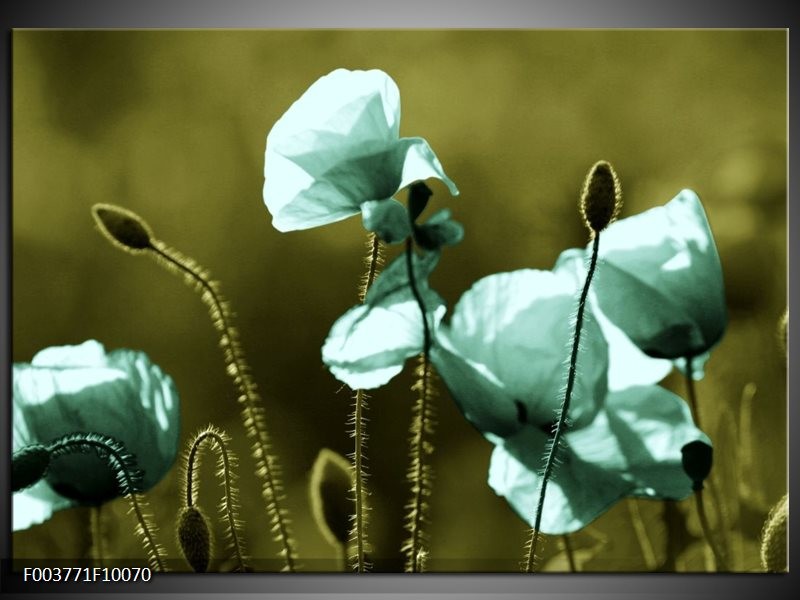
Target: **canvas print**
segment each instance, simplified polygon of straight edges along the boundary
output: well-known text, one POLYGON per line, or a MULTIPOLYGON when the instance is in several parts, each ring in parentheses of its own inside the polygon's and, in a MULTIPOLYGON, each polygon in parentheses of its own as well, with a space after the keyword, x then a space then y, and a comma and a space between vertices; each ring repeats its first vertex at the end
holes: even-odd
POLYGON ((160 572, 521 572, 778 572, 787 570, 787 33, 782 30, 65 30, 18 30, 13 33, 12 340, 12 550, 18 566, 46 579, 58 568, 89 567, 113 580, 151 577, 160 572))

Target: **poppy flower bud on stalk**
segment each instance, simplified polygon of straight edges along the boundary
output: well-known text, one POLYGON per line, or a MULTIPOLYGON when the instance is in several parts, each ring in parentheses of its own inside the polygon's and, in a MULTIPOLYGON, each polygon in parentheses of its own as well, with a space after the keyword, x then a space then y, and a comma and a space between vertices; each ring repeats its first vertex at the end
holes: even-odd
POLYGON ((207 572, 211 556, 211 538, 210 529, 206 518, 200 510, 193 506, 187 506, 181 512, 179 516, 177 532, 179 544, 183 554, 187 561, 196 572, 207 572))
POLYGON ((152 239, 152 232, 147 223, 134 213, 123 208, 107 204, 95 204, 92 208, 92 214, 101 232, 115 245, 130 252, 136 253, 153 248, 152 239))
POLYGON ((622 203, 622 192, 619 180, 611 164, 605 161, 599 161, 592 166, 586 177, 581 194, 580 203, 580 211, 586 225, 593 233, 598 233, 607 227, 619 214, 622 203))

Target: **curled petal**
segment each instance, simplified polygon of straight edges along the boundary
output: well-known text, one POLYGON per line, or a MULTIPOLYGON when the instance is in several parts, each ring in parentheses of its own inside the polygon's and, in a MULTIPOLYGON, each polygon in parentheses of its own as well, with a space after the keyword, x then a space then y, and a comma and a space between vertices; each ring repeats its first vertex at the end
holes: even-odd
POLYGON ((263 198, 273 217, 273 225, 280 231, 305 229, 334 222, 358 213, 364 202, 387 199, 414 181, 434 177, 442 180, 454 195, 459 193, 452 181, 445 175, 440 162, 423 138, 399 138, 400 101, 397 86, 391 78, 381 71, 348 71, 340 68, 315 82, 275 124, 266 139, 263 198))
MULTIPOLYGON (((337 320, 333 326, 322 348, 322 359, 335 377, 354 389, 373 389, 384 384, 401 371, 406 359, 422 352, 424 344, 422 314, 410 288, 405 255, 400 255, 380 274, 367 294, 364 305, 354 307, 337 320)), ((435 330, 446 311, 443 299, 428 287, 427 279, 438 260, 438 253, 428 253, 423 256, 413 255, 415 280, 426 308, 429 326, 435 330)))
MULTIPOLYGON (((541 527, 542 533, 559 534, 574 532, 584 527, 625 496, 681 500, 692 492, 692 482, 683 469, 681 449, 690 442, 698 441, 711 445, 706 435, 694 426, 688 407, 679 397, 658 386, 646 386, 610 393, 605 408, 590 426, 567 432, 565 447, 561 451, 560 462, 548 485, 541 527)), ((495 447, 489 473, 489 485, 500 495, 504 496, 519 515, 533 526, 541 476, 542 458, 548 438, 543 432, 529 427, 495 447)))
POLYGON ((595 289, 599 305, 608 318, 624 331, 637 346, 650 356, 673 359, 697 356, 711 349, 722 337, 727 320, 721 265, 712 234, 699 198, 690 190, 684 190, 666 205, 613 223, 601 236, 599 277, 595 289))

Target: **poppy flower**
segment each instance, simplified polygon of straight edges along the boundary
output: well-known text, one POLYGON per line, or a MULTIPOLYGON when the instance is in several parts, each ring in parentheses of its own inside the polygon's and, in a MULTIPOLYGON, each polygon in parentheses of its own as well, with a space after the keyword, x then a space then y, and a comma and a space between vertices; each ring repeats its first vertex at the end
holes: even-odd
MULTIPOLYGON (((693 493, 693 483, 682 464, 682 449, 693 441, 712 446, 706 435, 694 426, 689 408, 681 398, 659 386, 639 386, 609 393, 600 412, 587 427, 567 429, 555 474, 549 481, 542 514, 541 531, 547 534, 561 534, 573 532, 583 528, 621 499, 629 496, 681 500, 693 493)), ((489 485, 510 504, 520 517, 533 526, 541 481, 542 455, 551 437, 538 428, 529 426, 510 437, 496 441, 489 470, 489 485)))
MULTIPOLYGON (((175 460, 178 448, 180 423, 179 398, 173 381, 142 352, 121 349, 106 353, 102 344, 91 340, 75 346, 50 347, 37 353, 30 363, 14 363, 13 368, 13 452, 34 444, 45 444, 71 433, 93 433, 111 437, 121 442, 136 459, 136 467, 142 471, 141 487, 145 490, 153 486, 168 472, 175 460)), ((13 530, 24 529, 49 519, 54 511, 76 505, 99 505, 118 496, 117 478, 104 460, 93 455, 76 454, 58 458, 49 466, 45 479, 13 495, 13 530)))
MULTIPOLYGON (((399 255, 377 278, 365 296, 364 303, 351 309, 335 322, 322 348, 323 361, 335 377, 353 389, 372 389, 382 386, 401 371, 406 359, 422 352, 424 343, 422 314, 410 287, 405 255, 399 255)), ((432 251, 419 255, 414 253, 412 258, 416 284, 428 313, 428 325, 435 329, 446 312, 444 301, 427 283, 428 277, 439 260, 440 251, 432 251)))
POLYGON ((453 196, 458 194, 457 186, 445 175, 442 165, 426 140, 419 137, 399 137, 400 99, 397 84, 381 70, 357 71, 338 69, 316 81, 287 111, 275 124, 267 136, 265 155, 263 198, 273 218, 273 225, 280 231, 301 230, 332 223, 363 212, 365 227, 389 242, 403 241, 410 231, 405 209, 392 196, 413 182, 433 178, 443 181, 453 196))
POLYGON ((673 360, 681 367, 689 357, 693 362, 693 376, 702 377, 702 365, 708 357, 708 353, 720 340, 726 328, 727 318, 721 263, 707 218, 698 196, 689 189, 682 191, 667 204, 615 222, 602 234, 599 251, 598 276, 592 287, 598 304, 604 314, 631 339, 636 346, 649 356, 673 360))
MULTIPOLYGON (((563 256, 553 272, 526 270, 492 275, 477 282, 460 300, 449 323, 438 328, 432 361, 466 418, 495 444, 489 471, 489 484, 533 527, 543 464, 543 456, 552 438, 552 425, 558 413, 567 371, 565 361, 573 336, 571 316, 576 304, 577 288, 569 256, 563 256)), ((658 386, 640 385, 609 391, 609 367, 627 353, 618 355, 619 339, 608 345, 603 329, 587 304, 576 381, 558 466, 548 485, 541 525, 543 533, 559 534, 581 529, 624 496, 683 499, 691 493, 693 482, 683 469, 681 448, 696 440, 710 445, 707 437, 694 426, 688 406, 679 397, 658 386)), ((651 383, 663 376, 661 368, 647 370, 653 381, 640 374, 640 382, 651 383)))

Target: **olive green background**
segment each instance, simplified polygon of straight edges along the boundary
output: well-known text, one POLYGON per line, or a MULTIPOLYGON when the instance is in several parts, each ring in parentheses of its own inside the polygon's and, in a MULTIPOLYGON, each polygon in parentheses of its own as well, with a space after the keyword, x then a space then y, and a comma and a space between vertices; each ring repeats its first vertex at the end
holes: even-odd
MULTIPOLYGON (((241 339, 265 400, 274 447, 282 465, 301 561, 309 570, 338 568, 335 549, 327 545, 309 515, 308 473, 321 447, 349 453, 349 396, 321 364, 320 348, 333 321, 355 302, 366 236, 358 217, 318 229, 282 234, 273 229, 261 196, 265 136, 274 122, 317 78, 338 67, 383 69, 398 83, 402 100, 401 135, 426 137, 462 193, 455 199, 436 181, 432 206, 449 206, 467 231, 463 243, 446 251, 431 283, 451 305, 480 276, 527 267, 549 269, 561 250, 587 243, 577 211, 577 194, 587 169, 598 159, 611 160, 623 181, 625 217, 664 203, 686 186, 696 190, 705 204, 723 264, 731 323, 697 387, 705 426, 716 447, 715 473, 735 569, 759 569, 757 538, 768 509, 786 492, 786 363, 775 332, 786 303, 787 34, 783 31, 15 31, 13 35, 13 361, 28 361, 41 348, 98 339, 108 348, 141 349, 174 378, 182 396, 183 439, 210 422, 230 433, 239 456, 242 512, 249 551, 268 570, 279 548, 270 538, 238 410, 206 308, 194 292, 147 257, 133 257, 112 248, 94 228, 89 209, 96 202, 118 203, 142 215, 160 239, 200 262, 218 279, 237 316, 241 339), (751 412, 740 411, 746 384, 756 385, 751 412)), ((438 408, 429 568, 438 571, 515 571, 522 556, 527 527, 485 483, 491 446, 462 418, 443 387, 438 408)), ((403 508, 410 494, 405 478, 412 385, 409 369, 371 397, 369 455, 372 516, 369 534, 377 570, 400 570, 403 508)), ((631 572, 645 568, 624 501, 572 538, 582 569, 631 572)), ((85 558, 89 545, 87 509, 72 509, 12 538, 15 557, 85 558)), ((172 528, 179 505, 178 466, 147 495, 170 557, 179 557, 172 528)), ((109 558, 142 557, 123 499, 103 507, 109 558)), ((679 503, 689 533, 673 536, 678 570, 706 568, 692 504, 679 503)), ((640 508, 660 562, 667 556, 662 502, 640 501, 640 508)), ((210 468, 203 479, 200 502, 213 514, 220 492, 210 468)), ((545 569, 565 568, 557 538, 545 544, 545 569)), ((681 378, 672 375, 664 384, 685 396, 681 378)))

